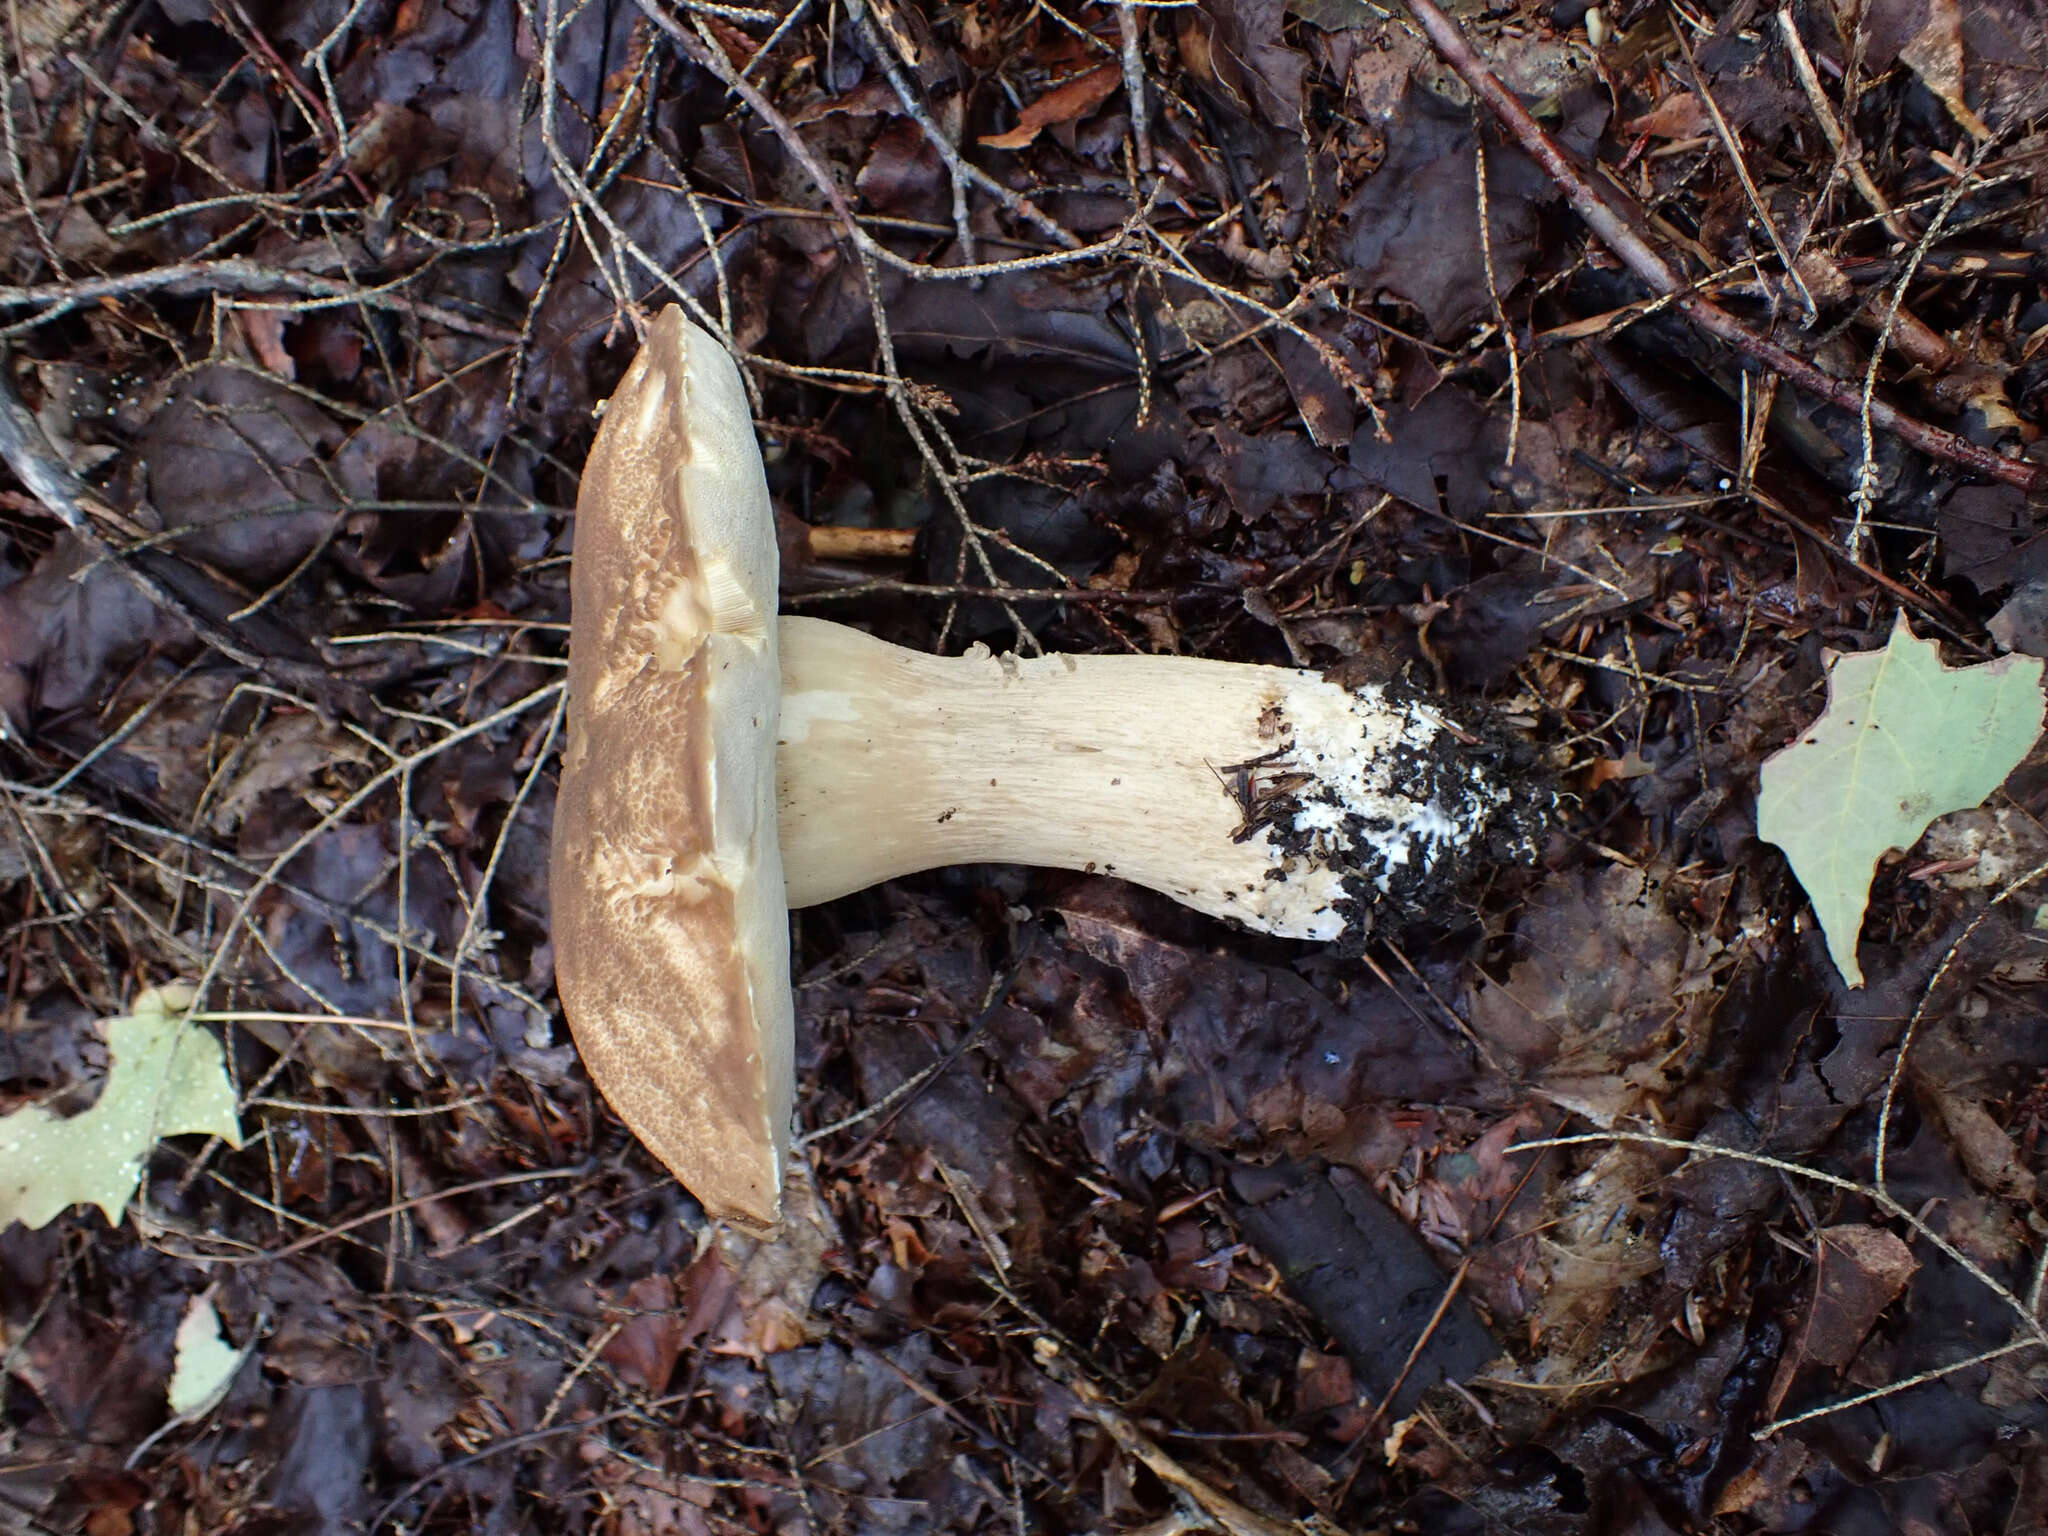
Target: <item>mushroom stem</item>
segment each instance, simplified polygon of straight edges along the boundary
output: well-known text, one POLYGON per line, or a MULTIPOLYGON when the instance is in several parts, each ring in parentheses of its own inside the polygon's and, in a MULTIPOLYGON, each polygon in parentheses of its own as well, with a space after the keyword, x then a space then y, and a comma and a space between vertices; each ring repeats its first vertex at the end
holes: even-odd
POLYGON ((1499 849, 1514 799, 1494 768, 1429 706, 1376 687, 1348 690, 1307 671, 1167 656, 993 656, 982 646, 950 659, 887 644, 849 626, 785 616, 778 631, 783 682, 778 758, 779 828, 789 905, 812 905, 914 871, 966 862, 1011 862, 1117 875, 1203 911, 1280 935, 1326 941, 1365 931, 1373 907, 1455 880, 1470 858, 1499 849))

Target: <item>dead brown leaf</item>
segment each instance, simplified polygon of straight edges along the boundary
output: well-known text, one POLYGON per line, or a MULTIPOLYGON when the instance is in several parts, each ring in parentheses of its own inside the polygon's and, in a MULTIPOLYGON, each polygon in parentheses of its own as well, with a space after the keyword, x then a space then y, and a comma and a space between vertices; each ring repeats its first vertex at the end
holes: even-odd
POLYGON ((626 1288, 619 1304, 628 1314, 601 1354, 624 1383, 651 1394, 663 1392, 684 1346, 685 1321, 677 1309, 675 1287, 665 1274, 649 1274, 634 1280, 626 1288))
POLYGON ((2037 1179, 2025 1163, 2011 1136, 1977 1099, 1938 1089, 1933 1095, 1935 1108, 1960 1158, 1978 1184, 1990 1193, 2030 1204, 2037 1190, 2037 1179))
POLYGON ((281 311, 269 309, 239 309, 234 312, 236 320, 251 349, 265 369, 288 382, 297 378, 296 362, 284 343, 285 315, 281 311))
POLYGON ((978 142, 987 147, 1009 150, 1026 148, 1047 127, 1078 121, 1106 100, 1121 84, 1121 74, 1116 66, 1105 63, 1067 80, 1023 108, 1016 127, 1004 133, 981 137, 978 142))
POLYGON ((1610 1124, 1666 1085, 1660 1066, 1683 1035, 1688 1011, 1679 986, 1688 948, 1686 933, 1664 908, 1663 885, 1641 870, 1615 867, 1589 877, 1574 891, 1553 887, 1540 897, 1517 931, 1527 956, 1512 968, 1505 984, 1485 983, 1473 1003, 1472 1027, 1497 1051, 1527 1071, 1552 1101, 1600 1124, 1610 1124))
POLYGON ((1964 101, 1964 51, 1960 10, 1957 0, 1928 0, 1925 19, 1917 33, 1900 49, 1899 57, 1947 107, 1957 124, 1979 141, 1989 137, 1990 129, 1964 101))
POLYGON ((1814 1296, 1773 1380, 1764 1412, 1775 1415, 1801 1370, 1809 1364, 1840 1370, 1848 1366, 1880 1314, 1899 1296, 1919 1265, 1903 1241, 1888 1230, 1856 1222, 1822 1229, 1815 1244, 1814 1296))

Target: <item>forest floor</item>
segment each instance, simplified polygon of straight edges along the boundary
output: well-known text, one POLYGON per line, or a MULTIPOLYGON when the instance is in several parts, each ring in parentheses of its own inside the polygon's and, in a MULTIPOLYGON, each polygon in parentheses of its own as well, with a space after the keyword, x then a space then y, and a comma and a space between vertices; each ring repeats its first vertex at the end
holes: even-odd
POLYGON ((149 987, 188 982, 235 1085, 242 1138, 166 1137, 117 1224, 88 1206, 0 1234, 0 1530, 62 1533, 863 1532, 2016 1532, 2048 1529, 2043 890, 2048 754, 1875 876, 1852 990, 1756 813, 1759 765, 1821 713, 1829 655, 1880 647, 1900 619, 1959 665, 2048 648, 2048 8, 2041 0, 1636 0, 1383 9, 1339 0, 1165 3, 621 0, 19 0, 6 9, 0 185, 0 1109, 86 1110, 110 1067, 103 1026, 149 987), (645 324, 684 303, 747 363, 783 535, 783 603, 922 648, 1164 652, 1394 675, 1526 742, 1567 793, 1544 853, 1345 953, 1243 933, 1098 876, 978 866, 907 878, 793 915, 803 1176, 780 1242, 721 1235, 592 1090, 555 1002, 547 888, 578 466, 645 324), (216 1402, 169 1407, 182 1322, 242 1353, 216 1402))

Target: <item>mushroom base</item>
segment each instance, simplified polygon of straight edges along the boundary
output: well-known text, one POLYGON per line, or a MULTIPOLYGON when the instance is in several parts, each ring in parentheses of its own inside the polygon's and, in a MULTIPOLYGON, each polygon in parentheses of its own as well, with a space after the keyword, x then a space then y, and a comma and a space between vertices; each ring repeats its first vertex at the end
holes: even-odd
POLYGON ((779 828, 789 904, 812 905, 914 871, 966 862, 1007 862, 1106 873, 1156 889, 1193 908, 1272 934, 1323 941, 1363 935, 1383 905, 1413 909, 1422 895, 1458 882, 1479 859, 1532 848, 1533 817, 1485 752, 1425 703, 1376 686, 1350 691, 1303 670, 1162 656, 994 656, 981 646, 952 659, 896 647, 847 626, 792 616, 779 620, 783 692, 778 757, 779 828))

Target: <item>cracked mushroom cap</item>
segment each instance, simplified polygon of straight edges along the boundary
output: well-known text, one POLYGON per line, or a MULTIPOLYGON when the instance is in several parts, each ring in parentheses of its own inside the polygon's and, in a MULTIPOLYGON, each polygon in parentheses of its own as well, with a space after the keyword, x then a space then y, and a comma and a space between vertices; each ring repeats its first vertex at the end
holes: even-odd
POLYGON ((571 582, 570 702, 551 857, 551 909, 558 989, 587 1069, 623 1120, 713 1215, 759 1229, 776 1225, 793 1098, 793 1024, 785 893, 776 827, 776 750, 780 680, 776 641, 778 562, 773 514, 744 385, 727 352, 673 306, 661 314, 610 402, 580 481, 571 582))

